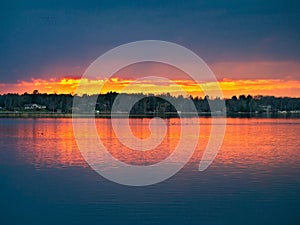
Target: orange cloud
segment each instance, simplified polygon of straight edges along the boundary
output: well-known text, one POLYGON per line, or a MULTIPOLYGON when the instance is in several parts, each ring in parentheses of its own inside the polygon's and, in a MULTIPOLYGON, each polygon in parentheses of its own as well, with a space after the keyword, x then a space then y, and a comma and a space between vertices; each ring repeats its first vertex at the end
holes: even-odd
POLYGON ((267 79, 245 80, 240 80, 224 79, 218 83, 212 82, 204 83, 200 85, 191 80, 173 80, 173 82, 168 82, 164 80, 153 82, 149 80, 142 80, 133 82, 133 80, 115 77, 108 80, 92 80, 72 78, 64 78, 59 80, 53 79, 46 80, 40 79, 33 79, 30 81, 23 81, 13 84, 0 84, 1 90, 1 94, 8 93, 22 93, 26 92, 31 93, 37 89, 41 93, 74 94, 79 84, 83 86, 84 93, 91 94, 96 94, 100 93, 99 86, 104 85, 101 92, 104 93, 111 91, 121 92, 123 88, 133 84, 127 91, 129 93, 152 93, 157 94, 169 92, 174 95, 178 94, 180 88, 184 89, 189 94, 196 96, 204 96, 203 90, 209 90, 213 92, 219 83, 225 97, 230 97, 234 95, 248 94, 255 95, 266 95, 283 96, 300 97, 300 81, 294 80, 267 79))
MULTIPOLYGON (((202 83, 200 88, 198 83, 193 82, 187 74, 177 68, 166 64, 149 62, 130 65, 117 72, 113 77, 108 80, 94 80, 80 79, 80 77, 65 76, 60 79, 33 79, 29 81, 20 81, 14 84, 8 84, 0 83, 0 93, 22 93, 27 92, 31 93, 36 89, 43 93, 69 93, 74 94, 79 84, 83 87, 83 93, 96 94, 100 92, 99 86, 105 84, 101 92, 104 93, 111 91, 121 92, 122 89, 131 85, 127 92, 132 93, 152 93, 156 94, 169 92, 175 95, 179 93, 179 87, 184 89, 187 93, 196 96, 205 96, 201 88, 213 92, 217 87, 217 83, 211 82, 202 83), (171 79, 174 83, 164 81, 156 82, 144 80, 132 83, 134 79, 141 77, 154 76, 162 76, 171 79)), ((220 62, 209 65, 220 80, 219 84, 225 97, 230 97, 233 95, 249 94, 254 95, 263 95, 286 96, 300 97, 299 89, 300 76, 299 78, 300 65, 300 61, 282 61, 278 62, 272 61, 251 61, 247 62, 220 62)))

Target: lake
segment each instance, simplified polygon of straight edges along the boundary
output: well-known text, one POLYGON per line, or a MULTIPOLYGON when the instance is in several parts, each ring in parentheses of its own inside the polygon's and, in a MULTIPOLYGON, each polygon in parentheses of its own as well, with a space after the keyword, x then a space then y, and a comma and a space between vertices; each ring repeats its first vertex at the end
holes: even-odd
MULTIPOLYGON (((163 224, 277 224, 300 224, 300 119, 268 118, 228 118, 223 145, 214 161, 208 169, 202 172, 198 171, 199 162, 209 138, 211 126, 209 118, 200 118, 201 127, 198 145, 190 161, 177 174, 163 182, 148 186, 137 187, 120 185, 107 180, 99 175, 86 163, 77 147, 73 132, 72 119, 0 119, 0 225, 19 224, 163 224)), ((193 126, 189 123, 181 123, 178 118, 166 119, 166 135, 163 141, 155 150, 142 152, 132 150, 123 146, 118 140, 113 131, 110 119, 96 119, 98 135, 114 157, 128 164, 145 165, 156 163, 166 158, 175 148, 180 137, 180 126, 193 126)), ((143 119, 130 119, 132 132, 141 139, 150 136, 149 119, 143 119)))

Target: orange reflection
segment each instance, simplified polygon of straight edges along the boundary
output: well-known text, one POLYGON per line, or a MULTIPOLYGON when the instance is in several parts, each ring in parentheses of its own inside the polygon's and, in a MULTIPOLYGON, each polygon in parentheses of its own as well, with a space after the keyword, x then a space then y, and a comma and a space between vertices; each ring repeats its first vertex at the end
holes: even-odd
MULTIPOLYGON (((156 163, 168 157, 175 149, 179 141, 180 136, 181 132, 180 121, 165 120, 167 128, 166 136, 160 144, 154 150, 140 151, 131 149, 121 143, 118 139, 109 120, 98 120, 97 123, 98 134, 107 150, 112 154, 114 158, 129 164, 136 165, 148 165, 156 163), (102 124, 105 123, 105 126, 102 124)), ((146 118, 141 119, 131 119, 129 125, 130 123, 131 130, 134 135, 141 140, 141 147, 143 139, 148 138, 151 134, 149 127, 149 123, 150 119, 146 118)))
MULTIPOLYGON (((245 168, 274 167, 287 165, 292 166, 300 163, 299 152, 300 139, 296 136, 300 131, 300 121, 296 119, 239 119, 229 118, 227 121, 227 127, 223 145, 212 165, 212 168, 230 166, 237 167, 241 169, 245 168)), ((78 166, 84 167, 88 166, 81 155, 76 145, 72 129, 72 119, 38 119, 36 120, 24 120, 16 126, 5 131, 15 138, 19 154, 26 161, 34 165, 38 168, 78 166)), ((192 126, 192 124, 180 124, 178 117, 166 120, 167 128, 166 136, 161 144, 154 150, 142 152, 129 149, 121 144, 113 132, 110 119, 96 119, 99 137, 103 143, 114 157, 127 163, 138 165, 146 165, 156 163, 167 157, 176 147, 180 138, 180 126, 192 126)), ((211 122, 211 118, 200 118, 201 125, 199 141, 195 152, 191 160, 196 169, 204 151, 210 136, 211 122)), ((149 119, 132 119, 130 122, 133 133, 138 137, 143 139, 150 135, 148 128, 149 119)))
POLYGON ((16 131, 17 138, 16 140, 20 155, 38 168, 53 167, 79 166, 88 167, 78 150, 76 144, 73 134, 72 123, 72 119, 61 119, 57 120, 49 119, 31 119, 25 121, 25 124, 21 124, 16 131))

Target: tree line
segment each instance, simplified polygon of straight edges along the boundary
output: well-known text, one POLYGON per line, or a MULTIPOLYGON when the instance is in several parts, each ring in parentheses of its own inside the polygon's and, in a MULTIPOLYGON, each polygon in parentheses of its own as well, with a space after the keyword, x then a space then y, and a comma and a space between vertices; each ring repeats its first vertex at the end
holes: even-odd
MULTIPOLYGON (((42 111, 53 112, 70 113, 72 112, 73 100, 74 96, 70 94, 42 94, 36 90, 30 94, 26 93, 22 94, 8 94, 0 95, 0 111, 42 111), (38 106, 44 106, 43 108, 38 106)), ((222 101, 218 98, 211 98, 208 96, 203 97, 181 96, 172 96, 168 94, 157 95, 145 94, 121 94, 131 98, 133 97, 142 99, 134 104, 131 110, 131 113, 136 114, 141 114, 159 112, 178 112, 178 107, 176 110, 171 102, 176 102, 180 111, 180 107, 184 108, 191 99, 199 113, 209 113, 210 111, 209 103, 211 102, 222 101)), ((300 111, 300 98, 266 96, 259 95, 257 96, 250 96, 240 95, 225 100, 226 108, 220 108, 215 110, 222 111, 226 111, 228 113, 240 113, 266 112, 283 112, 300 111)), ((95 110, 100 113, 105 112, 110 112, 118 93, 114 92, 107 92, 109 93, 97 95, 97 98, 95 110)), ((95 96, 84 95, 76 97, 84 99, 84 102, 88 103, 91 98, 95 98, 95 96)))

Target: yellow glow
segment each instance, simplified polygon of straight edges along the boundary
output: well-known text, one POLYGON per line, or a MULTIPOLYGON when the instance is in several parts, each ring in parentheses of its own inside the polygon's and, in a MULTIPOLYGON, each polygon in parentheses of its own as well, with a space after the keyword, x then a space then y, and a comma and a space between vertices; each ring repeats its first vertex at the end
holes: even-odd
POLYGON ((157 94, 170 92, 169 93, 175 95, 179 93, 179 86, 189 94, 196 96, 204 96, 202 89, 211 91, 212 92, 217 89, 219 84, 224 94, 224 97, 230 97, 234 95, 246 94, 257 95, 264 95, 285 96, 300 97, 300 81, 294 80, 267 79, 245 80, 238 80, 224 79, 218 83, 214 82, 201 83, 200 85, 191 80, 173 80, 173 83, 164 81, 154 83, 148 80, 142 80, 132 83, 135 80, 116 78, 112 78, 108 80, 93 80, 70 78, 63 78, 59 80, 53 79, 46 80, 40 79, 33 79, 30 81, 22 81, 15 84, 0 84, 1 90, 1 94, 8 93, 19 93, 21 94, 25 92, 32 93, 36 88, 41 93, 74 94, 79 84, 82 85, 84 92, 79 94, 100 94, 99 85, 104 85, 100 93, 104 93, 111 91, 121 92, 123 88, 131 84, 132 84, 132 87, 128 93, 152 93, 157 94))

